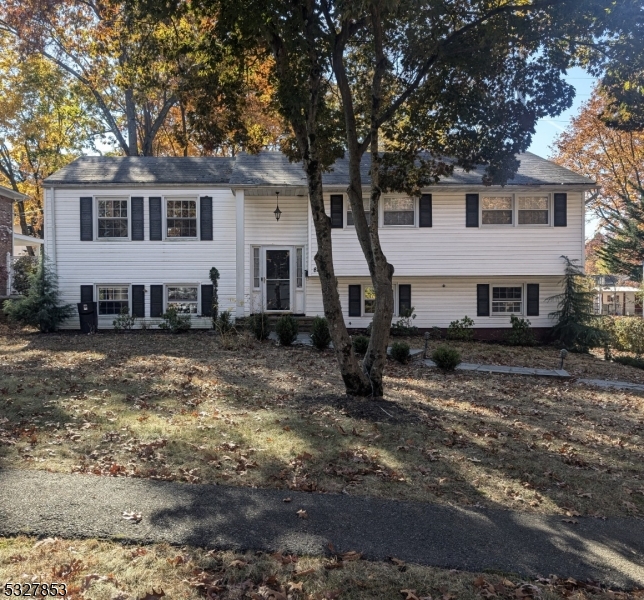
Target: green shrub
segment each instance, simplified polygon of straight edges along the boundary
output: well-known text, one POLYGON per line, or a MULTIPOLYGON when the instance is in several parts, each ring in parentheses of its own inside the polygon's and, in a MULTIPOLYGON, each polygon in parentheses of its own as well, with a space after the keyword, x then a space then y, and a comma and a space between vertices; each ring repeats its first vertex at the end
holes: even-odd
POLYGON ((432 353, 432 359, 439 368, 446 371, 453 371, 461 362, 461 357, 459 352, 455 349, 444 346, 440 346, 432 353))
POLYGON ((615 347, 621 350, 634 353, 639 358, 644 352, 644 320, 640 317, 617 317, 613 319, 613 331, 615 347))
POLYGON ((267 313, 261 312, 250 316, 248 320, 248 330, 254 335, 257 340, 262 341, 268 339, 270 331, 269 319, 267 313))
POLYGON ((413 321, 416 317, 414 311, 414 307, 407 309, 402 309, 400 312, 400 319, 392 325, 391 332, 393 336, 412 336, 418 334, 418 328, 413 325, 413 321))
POLYGON ((618 356, 613 358, 613 361, 625 365, 630 366, 641 369, 644 369, 644 361, 640 358, 636 358, 628 356, 618 356))
POLYGON ((123 307, 120 313, 113 322, 114 331, 119 332, 132 330, 135 324, 136 320, 135 316, 129 314, 129 310, 127 307, 123 307))
POLYGON ((515 346, 533 346, 536 342, 533 332, 530 327, 531 324, 529 320, 511 315, 510 319, 512 327, 509 331, 505 333, 505 341, 509 344, 515 346))
POLYGON ((369 344, 369 338, 362 335, 354 336, 352 342, 355 353, 362 354, 364 355, 367 351, 369 344))
POLYGON ((12 275, 12 287, 19 295, 24 295, 28 292, 30 285, 30 275, 34 274, 38 268, 39 260, 35 257, 26 255, 17 258, 13 264, 12 275))
POLYGON ((467 341, 473 339, 474 332, 472 328, 474 324, 473 320, 466 316, 463 319, 454 321, 449 324, 447 334, 447 338, 451 340, 456 340, 467 341))
POLYGON ((443 334, 440 328, 436 326, 433 326, 428 332, 430 340, 431 339, 439 340, 443 338, 443 334))
POLYGON ((25 297, 5 302, 4 309, 10 320, 21 324, 38 327, 40 331, 44 333, 56 331, 59 325, 74 314, 74 308, 71 304, 63 305, 59 304, 59 293, 56 273, 51 270, 45 257, 43 255, 35 272, 28 275, 29 287, 25 297))
POLYGON ((311 337, 312 345, 319 350, 323 350, 327 348, 332 340, 327 319, 323 317, 316 316, 313 320, 311 337))
POLYGON ((291 315, 284 314, 278 320, 276 326, 276 333, 280 343, 283 346, 289 346, 297 339, 298 329, 298 321, 291 315))
POLYGON ((407 343, 403 342, 394 342, 391 347, 391 357, 398 362, 405 364, 409 360, 410 356, 410 347, 407 343))
POLYGON ((166 330, 172 333, 181 333, 190 330, 191 326, 191 316, 188 314, 180 314, 175 306, 170 306, 166 312, 162 316, 163 322, 159 326, 160 329, 166 330))
POLYGON ((216 267, 212 267, 209 273, 209 277, 213 285, 212 309, 211 314, 212 319, 214 327, 217 327, 218 313, 219 308, 218 293, 218 282, 220 277, 220 273, 216 267))
POLYGON ((221 335, 225 335, 231 332, 234 328, 234 321, 232 320, 231 311, 226 311, 219 313, 215 322, 215 330, 221 335))

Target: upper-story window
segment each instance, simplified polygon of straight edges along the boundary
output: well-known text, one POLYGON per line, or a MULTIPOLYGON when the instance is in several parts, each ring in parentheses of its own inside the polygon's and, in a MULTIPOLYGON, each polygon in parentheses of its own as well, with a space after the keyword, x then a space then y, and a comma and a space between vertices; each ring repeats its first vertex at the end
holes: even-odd
POLYGON ((549 197, 546 195, 534 195, 532 196, 519 196, 517 200, 518 204, 518 224, 545 225, 549 224, 549 197))
POLYGON ((383 205, 383 224, 387 226, 415 226, 415 202, 414 198, 408 197, 385 197, 383 205))
POLYGON ((513 198, 510 194, 509 196, 484 196, 481 203, 482 217, 482 224, 486 225, 490 224, 499 225, 513 225, 513 198))
POLYGON ((97 200, 97 209, 98 221, 97 236, 100 239, 113 238, 127 238, 129 234, 128 227, 128 198, 103 198, 99 197, 97 200))
POLYGON ((166 201, 166 238, 197 238, 197 202, 196 198, 168 198, 166 201))
MULTIPOLYGON (((354 222, 352 209, 349 203, 347 211, 347 221, 346 219, 347 226, 355 226, 355 222, 354 222)), ((370 220, 371 216, 369 209, 369 201, 365 201, 363 202, 365 217, 367 221, 367 224, 370 224, 370 220)))

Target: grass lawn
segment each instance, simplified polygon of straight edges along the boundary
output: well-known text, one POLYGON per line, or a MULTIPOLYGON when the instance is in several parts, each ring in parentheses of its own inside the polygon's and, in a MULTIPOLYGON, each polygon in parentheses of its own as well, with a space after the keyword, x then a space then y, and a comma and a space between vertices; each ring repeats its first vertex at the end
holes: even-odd
MULTIPOLYGON (((594 389, 568 380, 463 373, 443 374, 418 362, 405 365, 389 363, 386 374, 386 397, 383 401, 355 400, 345 397, 332 352, 299 347, 283 348, 241 337, 224 348, 216 336, 202 331, 178 336, 157 333, 80 335, 20 333, 6 328, 0 331, 0 467, 26 468, 85 473, 341 493, 459 505, 484 506, 576 516, 644 516, 644 394, 594 389)), ((449 343, 460 348, 464 361, 557 368, 559 352, 553 348, 516 349, 492 344, 449 343)), ((565 367, 576 377, 601 377, 644 383, 644 371, 586 356, 570 355, 565 367)))
POLYGON ((590 597, 597 600, 629 600, 644 597, 642 590, 628 593, 605 590, 595 585, 552 577, 536 581, 526 581, 511 575, 495 574, 474 574, 407 564, 395 559, 388 563, 366 562, 356 553, 326 558, 310 558, 278 554, 217 552, 185 547, 177 548, 162 544, 141 547, 94 540, 63 540, 49 538, 37 541, 31 537, 0 538, 0 584, 4 593, 4 583, 55 582, 67 584, 67 600, 86 598, 94 600, 148 600, 171 599, 196 600, 205 597, 214 600, 359 600, 386 599, 419 600, 541 599, 572 598, 579 600, 590 597))

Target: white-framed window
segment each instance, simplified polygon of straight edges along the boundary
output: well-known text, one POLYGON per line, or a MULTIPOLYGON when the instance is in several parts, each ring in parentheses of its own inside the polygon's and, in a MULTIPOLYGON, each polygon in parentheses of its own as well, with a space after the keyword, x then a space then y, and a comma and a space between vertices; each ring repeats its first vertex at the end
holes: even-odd
POLYGON ((130 307, 129 303, 130 297, 130 285, 116 285, 110 284, 108 285, 97 285, 98 311, 100 315, 118 315, 122 313, 124 309, 130 312, 130 307))
POLYGON ((253 279, 253 289, 260 289, 260 247, 254 246, 252 249, 252 257, 253 279))
MULTIPOLYGON (((355 226, 352 209, 349 202, 346 214, 346 223, 347 227, 353 227, 355 226)), ((368 224, 370 224, 371 214, 369 208, 370 201, 364 199, 363 204, 365 216, 368 224)))
POLYGON ((383 226, 416 226, 416 199, 412 197, 391 197, 385 196, 383 199, 383 226))
POLYGON ((542 195, 517 196, 518 225, 548 225, 550 220, 549 215, 550 197, 546 194, 542 195))
POLYGON ((375 290, 372 286, 362 286, 363 296, 363 315, 370 315, 374 314, 375 310, 376 297, 375 290))
POLYGON ((513 195, 497 195, 495 196, 483 196, 481 200, 481 223, 484 225, 513 225, 513 195))
POLYGON ((484 226, 549 226, 551 222, 551 195, 546 193, 520 194, 505 193, 507 194, 486 195, 481 197, 480 206, 481 218, 480 222, 484 226))
POLYGON ((166 197, 165 200, 166 223, 165 234, 166 239, 184 239, 189 238, 196 239, 198 234, 197 226, 198 218, 197 198, 193 197, 166 197))
POLYGON ((129 238, 129 202, 127 197, 96 197, 96 203, 97 225, 96 235, 97 239, 125 239, 129 238))
POLYGON ((523 285, 513 285, 511 286, 492 286, 491 315, 519 315, 523 314, 523 285))
POLYGON ((177 312, 181 314, 197 315, 198 311, 198 303, 199 285, 166 285, 166 309, 172 306, 176 308, 177 312))
POLYGON ((303 247, 296 247, 296 288, 303 288, 303 247))

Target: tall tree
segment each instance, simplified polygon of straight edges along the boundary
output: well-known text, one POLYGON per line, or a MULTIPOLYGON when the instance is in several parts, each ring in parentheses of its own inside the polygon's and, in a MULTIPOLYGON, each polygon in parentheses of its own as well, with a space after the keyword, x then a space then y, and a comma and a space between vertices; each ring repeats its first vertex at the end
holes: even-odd
POLYGON ((50 62, 35 54, 21 61, 11 39, 5 34, 0 33, 0 44, 4 50, 0 57, 0 181, 14 190, 29 195, 29 200, 16 202, 19 223, 23 234, 42 236, 42 180, 91 146, 99 133, 95 130, 96 116, 91 102, 76 81, 50 62))

